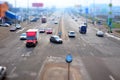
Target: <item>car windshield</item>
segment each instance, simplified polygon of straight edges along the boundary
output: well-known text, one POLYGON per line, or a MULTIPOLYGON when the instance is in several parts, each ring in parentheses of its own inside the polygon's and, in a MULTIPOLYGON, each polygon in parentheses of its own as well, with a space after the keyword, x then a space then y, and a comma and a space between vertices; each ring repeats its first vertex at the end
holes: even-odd
POLYGON ((75 32, 70 32, 70 34, 75 34, 75 32))
POLYGON ((27 40, 35 40, 35 37, 34 36, 31 36, 27 37, 27 40))
POLYGON ((56 39, 61 39, 57 36, 53 37, 56 39))

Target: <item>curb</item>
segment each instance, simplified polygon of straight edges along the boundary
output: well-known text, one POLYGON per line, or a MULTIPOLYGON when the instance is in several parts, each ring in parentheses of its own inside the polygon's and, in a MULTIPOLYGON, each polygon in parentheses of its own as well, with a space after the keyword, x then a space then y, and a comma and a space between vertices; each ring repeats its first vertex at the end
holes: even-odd
MULTIPOLYGON (((112 33, 115 35, 110 34, 106 32, 105 31, 105 35, 108 37, 115 38, 113 39, 120 40, 120 37, 114 36, 117 34, 112 33)), ((100 29, 94 28, 96 31, 100 29)))

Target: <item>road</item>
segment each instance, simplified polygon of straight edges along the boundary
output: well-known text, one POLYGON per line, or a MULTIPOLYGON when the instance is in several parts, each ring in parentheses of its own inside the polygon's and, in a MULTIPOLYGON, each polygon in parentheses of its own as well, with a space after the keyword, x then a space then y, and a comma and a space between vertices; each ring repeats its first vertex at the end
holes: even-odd
POLYGON ((0 43, 0 65, 3 65, 7 67, 7 76, 6 80, 40 80, 38 77, 42 66, 47 57, 61 57, 64 61, 65 56, 70 53, 73 55, 73 59, 79 58, 78 59, 79 63, 75 62, 79 65, 80 65, 80 69, 79 71, 82 77, 82 80, 120 80, 120 45, 119 41, 109 37, 110 36, 104 35, 106 36, 102 38, 96 36, 96 30, 93 24, 88 24, 88 27, 87 34, 80 34, 78 28, 80 24, 82 24, 85 19, 81 17, 76 21, 66 12, 64 12, 58 11, 53 14, 49 17, 47 23, 43 24, 42 24, 40 20, 36 22, 34 22, 28 23, 24 22, 20 24, 24 27, 22 29, 15 32, 8 32, 8 36, 1 40, 0 43), (53 29, 53 35, 57 35, 60 30, 62 33, 63 44, 56 44, 50 43, 49 39, 51 35, 52 34, 49 35, 45 33, 39 35, 39 39, 38 44, 35 48, 26 48, 25 45, 25 41, 23 41, 19 40, 19 38, 20 34, 31 28, 36 28, 38 29, 42 27, 46 27, 45 28, 49 27, 53 29), (69 38, 67 32, 71 30, 73 30, 77 33, 75 38, 69 38), (55 15, 56 17, 55 19, 59 21, 59 24, 54 24, 54 22, 50 20, 54 17, 52 16, 55 15))

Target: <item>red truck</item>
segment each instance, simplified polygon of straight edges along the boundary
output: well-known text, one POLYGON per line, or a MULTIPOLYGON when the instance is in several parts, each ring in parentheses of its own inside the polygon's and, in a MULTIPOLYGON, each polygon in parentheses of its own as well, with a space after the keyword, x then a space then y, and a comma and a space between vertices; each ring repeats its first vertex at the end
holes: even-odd
POLYGON ((26 43, 26 47, 33 47, 31 46, 35 47, 37 45, 39 36, 39 30, 37 29, 29 29, 28 31, 27 29, 26 36, 27 36, 26 43))

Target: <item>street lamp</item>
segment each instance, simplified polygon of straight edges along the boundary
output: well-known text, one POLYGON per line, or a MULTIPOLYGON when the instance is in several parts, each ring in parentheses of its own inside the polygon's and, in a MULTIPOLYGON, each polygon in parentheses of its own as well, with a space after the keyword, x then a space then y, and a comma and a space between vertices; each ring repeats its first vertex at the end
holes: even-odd
MULTIPOLYGON (((16 26, 16 21, 17 23, 16 17, 17 19, 16 13, 16 9, 15 12, 15 28, 16 26)), ((15 1, 15 10, 16 8, 16 0, 15 1)))
POLYGON ((109 13, 108 18, 108 23, 109 31, 108 32, 112 33, 112 0, 110 0, 109 7, 109 11, 108 15, 109 13))
POLYGON ((29 0, 27 0, 27 23, 29 23, 29 0))
POLYGON ((91 23, 95 24, 95 15, 96 11, 95 6, 95 0, 93 0, 93 22, 91 23))

